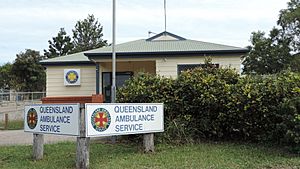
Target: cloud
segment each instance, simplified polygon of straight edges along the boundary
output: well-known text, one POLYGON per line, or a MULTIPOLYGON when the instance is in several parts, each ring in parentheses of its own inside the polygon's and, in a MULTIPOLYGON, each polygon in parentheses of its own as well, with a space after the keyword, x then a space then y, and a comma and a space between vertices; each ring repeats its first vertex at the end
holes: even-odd
MULTIPOLYGON (((49 46, 47 41, 57 34, 59 28, 64 27, 69 34, 77 21, 86 18, 88 14, 93 14, 97 17, 104 28, 104 38, 110 41, 111 37, 112 5, 110 0, 42 0, 1 0, 0 5, 0 64, 4 62, 11 61, 15 58, 15 54, 28 48, 36 49, 41 51, 49 46)), ((240 46, 245 46, 249 44, 248 40, 252 31, 260 30, 267 31, 275 25, 280 10, 286 7, 287 0, 227 0, 167 0, 167 26, 169 31, 190 39, 201 40, 240 46)), ((117 43, 148 37, 147 32, 150 30, 158 33, 164 30, 164 23, 163 0, 117 0, 117 43)))

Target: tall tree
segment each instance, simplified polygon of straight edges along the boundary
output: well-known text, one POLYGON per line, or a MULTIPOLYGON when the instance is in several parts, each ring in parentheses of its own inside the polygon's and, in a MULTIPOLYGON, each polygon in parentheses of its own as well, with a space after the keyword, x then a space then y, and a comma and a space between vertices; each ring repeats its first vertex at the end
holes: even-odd
POLYGON ((99 22, 95 19, 94 15, 88 15, 88 17, 82 21, 78 21, 75 26, 75 29, 71 30, 73 31, 73 40, 74 48, 73 52, 79 52, 88 50, 102 47, 107 45, 107 41, 102 39, 103 35, 102 30, 104 29, 103 28, 99 22))
POLYGON ((270 31, 270 35, 267 37, 264 36, 264 33, 260 32, 253 33, 251 37, 252 46, 249 55, 245 56, 243 61, 244 67, 244 73, 255 73, 262 74, 275 73, 284 69, 288 67, 293 71, 299 71, 299 55, 293 53, 300 53, 300 0, 289 0, 287 9, 281 10, 277 23, 279 27, 270 31))
POLYGON ((283 37, 281 30, 274 28, 270 32, 269 37, 265 37, 265 33, 260 31, 252 33, 251 40, 252 46, 250 46, 250 53, 243 58, 243 63, 244 67, 243 69, 243 73, 248 74, 273 74, 281 71, 285 69, 289 65, 291 58, 289 43, 290 43, 290 39, 283 37))
POLYGON ((286 36, 292 39, 291 44, 293 48, 294 51, 299 52, 300 52, 300 0, 290 0, 292 1, 288 2, 288 6, 287 9, 284 9, 280 11, 279 19, 277 23, 282 27, 285 36, 286 36))
POLYGON ((64 29, 65 28, 61 28, 56 37, 53 37, 51 41, 50 39, 48 42, 49 44, 49 48, 48 50, 44 50, 44 54, 46 58, 52 58, 69 54, 73 49, 74 46, 72 42, 71 41, 71 37, 66 35, 68 34, 66 32, 64 29))
POLYGON ((28 49, 27 48, 25 52, 21 52, 15 56, 17 56, 12 66, 12 72, 15 78, 14 88, 18 91, 32 92, 33 91, 44 91, 45 89, 45 85, 46 77, 44 69, 39 62, 42 58, 42 57, 39 52, 34 50, 28 49))
POLYGON ((7 63, 1 66, 0 67, 0 89, 10 89, 12 80, 13 79, 12 76, 11 72, 12 66, 12 64, 11 63, 7 63))
POLYGON ((296 53, 298 54, 294 54, 292 57, 292 58, 290 66, 291 70, 295 72, 300 72, 300 53, 296 53))

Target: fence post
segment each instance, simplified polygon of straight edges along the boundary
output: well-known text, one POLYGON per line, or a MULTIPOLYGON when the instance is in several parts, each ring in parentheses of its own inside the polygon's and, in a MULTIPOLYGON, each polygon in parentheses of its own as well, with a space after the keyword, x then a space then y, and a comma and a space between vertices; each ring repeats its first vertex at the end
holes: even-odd
POLYGON ((33 159, 35 160, 39 160, 43 158, 44 144, 44 136, 43 134, 39 134, 33 133, 33 159))
POLYGON ((77 141, 76 160, 76 168, 79 169, 88 169, 89 167, 89 144, 90 138, 86 136, 85 115, 85 104, 80 104, 80 135, 81 136, 77 137, 77 141))
POLYGON ((150 133, 148 134, 144 134, 143 138, 144 152, 148 153, 149 152, 154 152, 154 133, 150 133))
POLYGON ((8 115, 9 114, 5 113, 4 120, 5 120, 4 129, 8 129, 8 115))

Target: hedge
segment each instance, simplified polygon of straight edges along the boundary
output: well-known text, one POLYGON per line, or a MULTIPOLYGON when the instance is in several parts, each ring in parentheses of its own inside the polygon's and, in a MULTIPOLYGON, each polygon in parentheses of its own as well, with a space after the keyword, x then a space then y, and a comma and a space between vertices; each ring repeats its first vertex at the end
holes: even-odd
POLYGON ((231 140, 274 143, 278 144, 299 146, 300 142, 300 75, 289 71, 274 75, 262 76, 240 76, 235 70, 228 68, 222 68, 206 67, 182 72, 177 79, 167 78, 155 75, 145 74, 140 74, 128 81, 125 86, 119 89, 117 95, 118 102, 129 102, 133 103, 146 102, 152 103, 163 102, 165 106, 165 132, 162 138, 169 141, 178 142, 196 141, 200 139, 221 140, 231 140))

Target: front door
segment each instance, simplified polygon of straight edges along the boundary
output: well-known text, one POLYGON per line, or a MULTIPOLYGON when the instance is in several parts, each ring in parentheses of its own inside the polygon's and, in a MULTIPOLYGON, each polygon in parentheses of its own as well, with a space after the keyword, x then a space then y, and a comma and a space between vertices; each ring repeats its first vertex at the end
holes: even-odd
MULTIPOLYGON (((112 77, 112 73, 110 72, 103 72, 102 75, 102 92, 104 96, 104 100, 106 103, 110 103, 111 101, 111 95, 112 77)), ((117 72, 116 75, 116 87, 122 87, 124 85, 126 80, 128 80, 133 76, 133 72, 117 72)))

